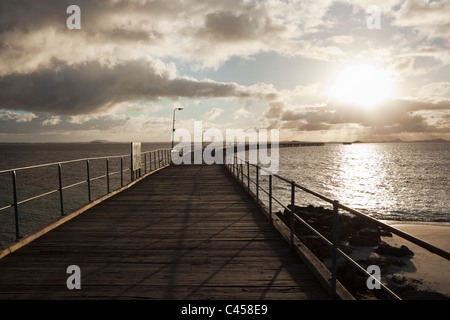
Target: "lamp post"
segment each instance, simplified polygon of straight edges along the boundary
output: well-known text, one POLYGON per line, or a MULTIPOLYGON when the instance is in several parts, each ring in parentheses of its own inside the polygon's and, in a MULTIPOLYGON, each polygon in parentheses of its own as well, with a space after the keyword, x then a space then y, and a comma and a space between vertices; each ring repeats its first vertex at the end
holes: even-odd
POLYGON ((183 110, 183 107, 178 107, 173 110, 173 123, 172 138, 172 150, 174 146, 174 139, 175 123, 175 114, 176 110, 183 110))

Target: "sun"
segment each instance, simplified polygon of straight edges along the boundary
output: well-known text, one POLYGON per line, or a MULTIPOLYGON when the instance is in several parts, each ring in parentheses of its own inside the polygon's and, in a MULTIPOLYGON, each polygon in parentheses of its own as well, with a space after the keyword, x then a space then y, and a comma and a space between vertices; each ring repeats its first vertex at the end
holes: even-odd
POLYGON ((340 72, 335 79, 328 92, 330 98, 342 103, 348 103, 368 108, 371 108, 384 101, 390 97, 393 89, 393 81, 391 76, 388 71, 371 64, 365 63, 357 63, 349 66, 340 72))

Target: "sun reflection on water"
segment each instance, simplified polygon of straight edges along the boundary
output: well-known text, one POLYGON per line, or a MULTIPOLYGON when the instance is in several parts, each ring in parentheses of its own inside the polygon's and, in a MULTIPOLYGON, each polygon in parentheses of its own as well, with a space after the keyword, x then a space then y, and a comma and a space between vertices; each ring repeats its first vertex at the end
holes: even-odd
MULTIPOLYGON (((450 191, 450 144, 416 143, 355 143, 351 145, 328 144, 324 146, 297 148, 280 148, 280 168, 278 174, 324 196, 365 213, 381 219, 432 221, 450 221, 450 199, 448 195, 450 191)), ((313 196, 298 190, 295 200, 297 205, 331 206, 331 205, 313 196)), ((290 185, 274 179, 275 194, 285 204, 290 204, 290 185)))
POLYGON ((335 174, 333 177, 332 190, 333 198, 338 199, 342 203, 356 209, 366 209, 375 206, 390 209, 396 208, 398 203, 396 195, 393 191, 393 187, 388 164, 390 160, 386 159, 386 155, 383 149, 379 145, 373 144, 352 144, 354 145, 342 146, 335 154, 335 174))

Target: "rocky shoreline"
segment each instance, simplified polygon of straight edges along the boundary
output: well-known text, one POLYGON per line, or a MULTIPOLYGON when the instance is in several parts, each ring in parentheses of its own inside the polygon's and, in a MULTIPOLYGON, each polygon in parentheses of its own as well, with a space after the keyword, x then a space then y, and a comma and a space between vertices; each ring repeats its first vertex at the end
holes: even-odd
MULTIPOLYGON (((418 288, 420 280, 398 274, 400 270, 413 266, 411 260, 414 256, 414 252, 404 245, 396 247, 390 245, 382 240, 393 236, 390 232, 359 217, 340 212, 338 218, 338 236, 340 249, 367 270, 371 264, 380 267, 382 282, 403 299, 450 299, 439 293, 431 291, 425 291, 418 288)), ((338 279, 350 292, 357 299, 390 299, 389 295, 382 290, 367 288, 367 282, 368 276, 357 270, 341 256, 338 260, 338 279)), ((306 207, 295 206, 294 211, 299 217, 318 231, 328 240, 332 242, 332 229, 333 211, 322 207, 315 207, 311 205, 306 207)), ((327 267, 331 266, 332 249, 321 239, 301 223, 295 222, 295 232, 297 236, 327 267)), ((287 209, 277 213, 278 217, 290 228, 290 213, 287 209)))

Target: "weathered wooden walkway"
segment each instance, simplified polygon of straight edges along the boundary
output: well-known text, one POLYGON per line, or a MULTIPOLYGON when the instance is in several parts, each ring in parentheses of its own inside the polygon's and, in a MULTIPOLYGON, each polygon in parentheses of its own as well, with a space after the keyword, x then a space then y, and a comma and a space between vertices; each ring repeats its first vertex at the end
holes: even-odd
POLYGON ((108 199, 0 260, 0 299, 275 299, 280 300, 295 299, 328 299, 328 295, 315 277, 293 252, 283 238, 258 209, 254 203, 220 165, 207 166, 192 165, 188 166, 171 166, 155 173, 126 190, 108 199), (81 270, 81 290, 69 290, 65 283, 70 275, 65 272, 69 265, 78 265, 81 270))

